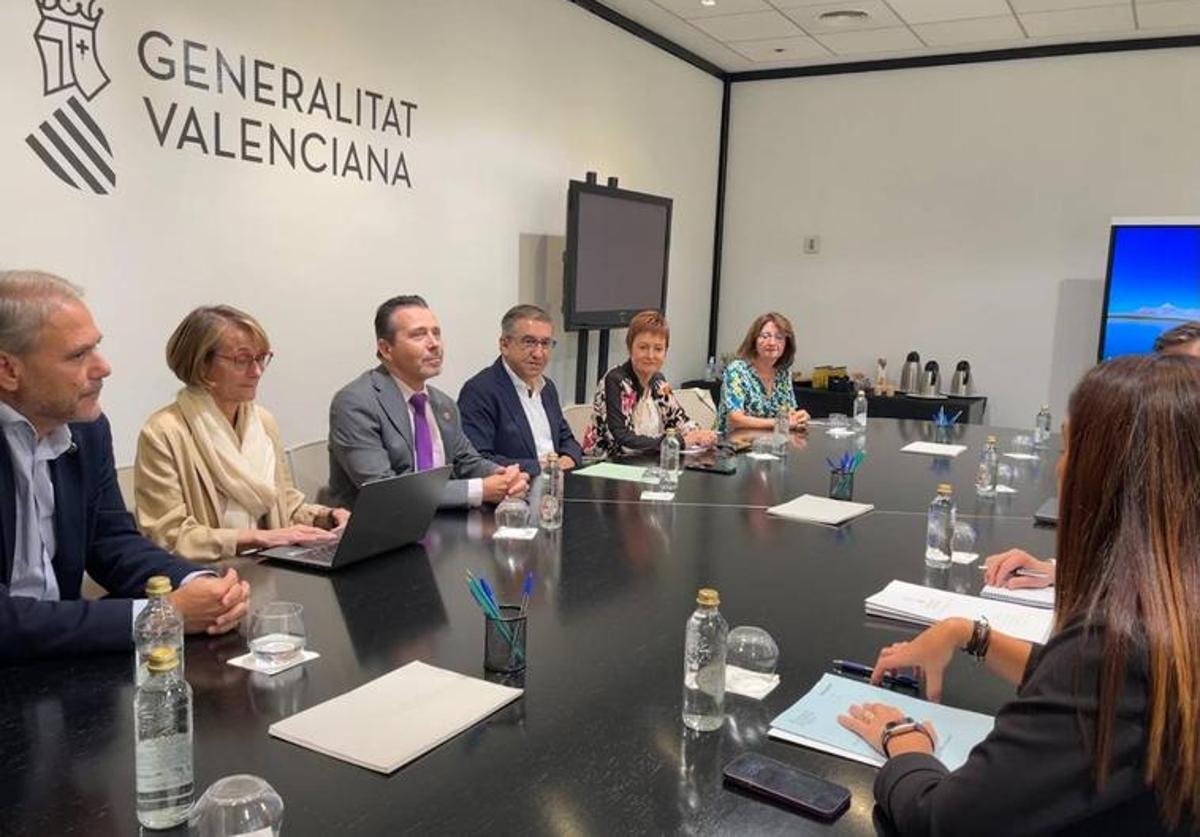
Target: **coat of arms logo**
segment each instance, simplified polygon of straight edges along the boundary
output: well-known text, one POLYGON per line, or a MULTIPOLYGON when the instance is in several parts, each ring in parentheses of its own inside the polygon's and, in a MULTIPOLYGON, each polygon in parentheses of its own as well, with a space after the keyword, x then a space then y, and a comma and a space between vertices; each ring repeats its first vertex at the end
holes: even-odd
POLYGON ((116 183, 111 147, 101 128, 85 107, 108 85, 110 80, 99 59, 96 34, 104 10, 96 8, 95 0, 35 0, 41 19, 34 33, 43 71, 43 94, 48 96, 64 91, 72 91, 67 100, 25 138, 25 142, 49 170, 63 182, 76 189, 86 189, 98 195, 108 195, 116 183))

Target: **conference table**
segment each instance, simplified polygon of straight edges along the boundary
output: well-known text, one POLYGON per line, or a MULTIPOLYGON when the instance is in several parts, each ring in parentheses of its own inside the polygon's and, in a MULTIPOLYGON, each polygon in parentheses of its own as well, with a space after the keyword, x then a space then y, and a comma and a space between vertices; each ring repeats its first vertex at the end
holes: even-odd
MULTIPOLYGON (((309 645, 321 658, 271 678, 226 663, 247 650, 244 634, 188 638, 185 671, 194 691, 196 795, 221 776, 247 772, 267 779, 284 800, 286 835, 461 834, 602 835, 629 834, 871 834, 886 826, 874 811, 871 767, 768 738, 769 722, 815 684, 836 657, 872 662, 879 647, 913 636, 917 627, 866 616, 862 600, 895 579, 977 594, 983 561, 933 570, 924 565, 925 509, 942 481, 954 485, 961 519, 976 527, 980 554, 1018 546, 1047 557, 1054 553, 1054 529, 1034 525, 1031 514, 1053 492, 1058 439, 1035 460, 1004 459, 1015 494, 989 500, 976 498, 972 481, 985 435, 995 433, 1004 452, 1021 431, 973 426, 953 427, 953 440, 970 447, 954 460, 900 453, 903 444, 932 434, 927 423, 872 418, 864 435, 834 439, 820 426, 792 436, 786 458, 771 463, 739 456, 735 475, 684 471, 673 503, 641 502, 639 483, 567 475, 564 527, 526 542, 493 540, 494 518, 488 509, 440 513, 422 542, 324 575, 242 557, 227 562, 252 582, 254 603, 283 600, 302 603, 309 645), (463 580, 468 570, 491 581, 501 601, 517 601, 526 571, 535 573, 525 674, 497 681, 525 688, 522 698, 390 775, 383 775, 271 738, 268 725, 414 661, 483 677, 483 619, 463 580), (762 701, 729 695, 724 726, 711 734, 688 731, 680 720, 684 624, 704 586, 717 587, 729 626, 754 625, 769 631, 780 647, 780 685, 762 701), (760 752, 846 786, 853 795, 850 809, 832 824, 812 820, 722 784, 722 767, 746 751, 760 752), (875 510, 838 528, 771 518, 764 509, 804 493, 828 493, 827 458, 862 449, 868 453, 856 479, 854 500, 874 504, 875 510)), ((123 654, 10 665, 0 668, 0 833, 7 835, 135 835, 131 659, 123 654)), ((963 657, 948 672, 943 699, 947 704, 993 714, 1013 690, 963 657)))

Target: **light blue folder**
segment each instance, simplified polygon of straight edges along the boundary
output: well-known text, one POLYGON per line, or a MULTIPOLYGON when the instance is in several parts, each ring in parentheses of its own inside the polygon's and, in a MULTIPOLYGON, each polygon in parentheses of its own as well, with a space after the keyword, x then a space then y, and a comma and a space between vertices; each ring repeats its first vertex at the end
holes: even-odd
POLYGON ((772 721, 769 736, 875 766, 883 766, 885 759, 857 735, 842 727, 837 720, 838 714, 847 714, 850 705, 871 702, 894 706, 917 721, 931 721, 939 741, 934 755, 952 771, 964 764, 971 749, 989 734, 995 724, 992 716, 941 705, 832 674, 826 674, 807 694, 772 721))

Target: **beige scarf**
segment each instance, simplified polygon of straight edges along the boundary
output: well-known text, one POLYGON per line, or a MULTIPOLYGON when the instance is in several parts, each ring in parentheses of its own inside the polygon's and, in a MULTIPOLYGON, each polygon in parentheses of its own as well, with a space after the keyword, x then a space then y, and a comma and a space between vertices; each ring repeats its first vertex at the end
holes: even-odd
POLYGON ((264 428, 255 403, 247 402, 239 405, 234 425, 230 424, 209 393, 199 388, 192 387, 179 390, 177 402, 198 451, 212 475, 225 502, 221 524, 227 528, 258 528, 259 522, 276 503, 277 491, 275 484, 276 460, 274 445, 264 428), (241 429, 240 440, 234 426, 241 429))

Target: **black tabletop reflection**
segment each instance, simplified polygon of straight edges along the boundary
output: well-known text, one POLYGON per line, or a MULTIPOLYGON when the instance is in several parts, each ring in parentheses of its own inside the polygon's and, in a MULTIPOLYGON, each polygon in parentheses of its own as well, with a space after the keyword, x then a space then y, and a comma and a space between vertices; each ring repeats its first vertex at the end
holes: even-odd
MULTIPOLYGON (((982 582, 978 563, 932 572, 923 565, 924 509, 939 476, 928 459, 898 453, 905 431, 872 423, 859 496, 878 510, 838 529, 772 519, 760 508, 822 485, 825 458, 847 444, 811 431, 773 471, 743 463, 734 477, 687 473, 675 504, 637 503, 628 483, 569 477, 564 528, 527 541, 495 541, 490 511, 439 514, 423 543, 327 575, 241 559, 233 563, 253 584, 255 602, 286 600, 302 603, 309 645, 321 658, 272 679, 225 664, 246 650, 244 635, 188 639, 186 673, 195 691, 195 766, 198 791, 223 775, 245 772, 265 777, 285 799, 285 834, 679 834, 874 833, 871 768, 767 739, 768 723, 812 686, 836 656, 871 661, 880 646, 914 634, 910 627, 864 616, 862 599, 896 578, 974 593, 982 582), (534 572, 524 698, 388 777, 268 737, 269 724, 415 660, 482 677, 483 619, 466 588, 466 571, 488 578, 502 601, 518 601, 525 572, 534 572), (730 696, 724 729, 705 735, 686 730, 680 721, 683 627, 700 586, 716 586, 729 625, 757 625, 772 633, 780 647, 781 685, 762 702, 730 696), (745 750, 759 751, 850 787, 852 809, 828 826, 723 787, 722 766, 745 750)), ((132 659, 118 655, 0 667, 0 833, 134 835, 132 659)), ((1026 515, 1053 489, 1053 462, 1047 454, 1007 507, 985 506, 967 494, 984 428, 963 428, 963 441, 973 449, 948 465, 964 513, 973 515, 981 553, 1017 545, 1050 556, 1054 531, 1034 527, 1026 515)), ((993 713, 1012 691, 965 660, 950 669, 943 699, 953 705, 993 713)))

